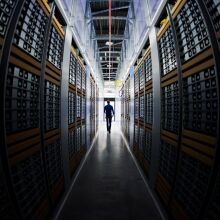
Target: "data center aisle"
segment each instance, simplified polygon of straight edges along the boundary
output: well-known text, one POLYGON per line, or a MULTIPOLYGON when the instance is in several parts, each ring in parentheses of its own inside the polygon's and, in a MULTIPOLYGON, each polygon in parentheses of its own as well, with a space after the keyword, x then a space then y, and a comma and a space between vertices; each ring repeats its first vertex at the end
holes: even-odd
POLYGON ((93 149, 90 153, 66 202, 58 218, 60 220, 76 219, 79 220, 133 220, 131 219, 142 220, 144 219, 153 220, 161 219, 158 211, 152 200, 140 175, 125 145, 120 133, 120 127, 115 123, 113 123, 111 134, 107 133, 104 122, 99 126, 99 133, 93 149))

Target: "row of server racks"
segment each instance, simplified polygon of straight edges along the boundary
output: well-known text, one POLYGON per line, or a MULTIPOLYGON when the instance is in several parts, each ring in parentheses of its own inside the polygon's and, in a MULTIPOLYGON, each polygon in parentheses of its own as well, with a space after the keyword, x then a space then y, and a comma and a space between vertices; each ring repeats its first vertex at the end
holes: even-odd
POLYGON ((130 112, 131 104, 130 87, 130 77, 129 75, 125 81, 125 82, 122 86, 120 93, 121 93, 121 129, 124 135, 127 139, 128 142, 130 142, 130 128, 131 120, 130 122, 131 116, 131 110, 130 112))
MULTIPOLYGON (((99 90, 97 85, 95 81, 93 76, 90 76, 90 89, 91 93, 90 98, 90 140, 93 140, 98 130, 98 102, 99 90)), ((90 143, 91 145, 91 142, 90 143)))
POLYGON ((198 219, 217 220, 220 216, 220 163, 219 158, 220 154, 219 135, 219 82, 220 67, 219 63, 220 53, 220 1, 210 0, 195 1, 191 0, 179 0, 165 6, 156 27, 156 46, 151 43, 151 39, 148 40, 148 45, 137 61, 134 73, 134 94, 127 94, 130 85, 131 73, 124 82, 122 89, 122 126, 125 136, 127 136, 129 125, 129 112, 127 105, 131 105, 129 96, 134 97, 134 135, 133 142, 128 142, 145 174, 152 191, 163 208, 171 219, 192 220, 198 219), (156 83, 154 77, 157 73, 152 71, 152 50, 156 51, 158 55, 157 59, 160 72, 160 82, 156 83), (159 98, 160 107, 160 119, 158 124, 154 124, 157 120, 154 116, 159 109, 155 108, 155 101, 159 98), (159 148, 154 145, 156 134, 159 134, 159 148), (160 95, 156 97, 154 92, 158 89, 160 95), (159 88, 153 88, 156 84, 159 88))
POLYGON ((64 47, 66 38, 65 31, 65 23, 61 13, 55 3, 50 4, 42 0, 0 0, 0 65, 1 73, 0 80, 1 86, 0 90, 1 114, 0 176, 0 219, 47 219, 51 214, 69 188, 71 180, 90 143, 96 132, 95 125, 96 121, 96 98, 97 85, 91 74, 87 75, 87 70, 79 51, 73 43, 67 54, 69 60, 68 67, 68 84, 62 84, 64 47), (91 115, 91 128, 86 127, 87 99, 91 101, 90 109, 91 115), (61 114, 61 109, 65 102, 68 115, 61 114), (91 129, 91 139, 87 142, 86 133, 91 129), (87 87, 91 77, 91 92, 87 94, 87 87), (67 96, 60 100, 65 89, 67 96), (67 123, 61 126, 63 119, 67 123))

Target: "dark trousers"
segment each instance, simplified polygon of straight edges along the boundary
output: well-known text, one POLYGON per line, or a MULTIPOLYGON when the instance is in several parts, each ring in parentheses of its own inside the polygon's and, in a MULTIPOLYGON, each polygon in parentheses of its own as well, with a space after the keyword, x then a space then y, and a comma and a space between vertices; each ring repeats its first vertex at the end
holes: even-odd
POLYGON ((106 116, 106 121, 107 129, 108 131, 112 129, 111 128, 112 116, 106 116))

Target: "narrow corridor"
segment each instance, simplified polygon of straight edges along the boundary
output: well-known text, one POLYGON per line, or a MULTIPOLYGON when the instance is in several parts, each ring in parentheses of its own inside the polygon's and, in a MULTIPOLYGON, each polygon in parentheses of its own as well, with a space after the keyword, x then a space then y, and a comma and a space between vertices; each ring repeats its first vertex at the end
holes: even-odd
POLYGON ((107 133, 104 122, 100 127, 98 137, 82 169, 58 218, 60 220, 64 219, 91 220, 105 220, 109 219, 114 220, 127 220, 136 219, 134 220, 145 219, 154 220, 161 219, 160 215, 150 196, 144 183, 137 169, 133 160, 126 147, 123 139, 121 135, 120 126, 113 122, 111 134, 107 133))

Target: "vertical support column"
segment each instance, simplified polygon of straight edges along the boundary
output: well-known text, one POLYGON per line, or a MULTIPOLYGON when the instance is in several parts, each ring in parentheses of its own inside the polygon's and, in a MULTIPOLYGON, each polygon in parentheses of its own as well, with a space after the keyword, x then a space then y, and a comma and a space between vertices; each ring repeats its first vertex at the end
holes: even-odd
POLYGON ((90 69, 88 65, 86 67, 86 138, 87 148, 91 147, 90 146, 90 132, 91 134, 90 127, 90 116, 91 118, 90 105, 91 105, 90 100, 91 89, 90 84, 90 69))
POLYGON ((70 182, 69 169, 69 162, 68 157, 69 159, 68 146, 68 98, 69 78, 69 71, 70 55, 70 51, 72 38, 72 34, 71 30, 69 26, 67 26, 66 29, 63 58, 62 72, 61 91, 61 142, 62 146, 63 166, 64 169, 65 185, 67 189, 70 182))
POLYGON ((46 168, 46 157, 44 149, 45 145, 44 141, 45 127, 44 129, 45 123, 44 119, 45 109, 44 103, 45 97, 45 90, 44 92, 45 86, 45 74, 47 57, 48 45, 49 44, 50 30, 53 17, 55 10, 55 3, 52 3, 51 6, 51 13, 50 13, 48 22, 46 26, 46 33, 45 35, 43 47, 44 47, 41 64, 41 69, 40 88, 40 127, 41 145, 42 155, 44 167, 45 178, 47 186, 47 190, 49 197, 50 206, 52 207, 52 197, 51 192, 49 186, 49 181, 46 168))
POLYGON ((134 132, 134 67, 133 65, 130 69, 130 115, 133 117, 130 117, 130 146, 133 146, 134 142, 133 144, 134 132))
POLYGON ((104 104, 104 97, 102 96, 101 98, 101 93, 99 93, 98 101, 99 105, 99 109, 98 107, 99 111, 98 114, 99 114, 98 118, 99 116, 99 122, 103 121, 104 119, 104 110, 103 110, 105 102, 104 104))
POLYGON ((97 96, 97 79, 96 77, 95 84, 95 133, 96 135, 97 127, 97 119, 98 121, 97 112, 97 107, 98 103, 97 96))
POLYGON ((158 164, 160 145, 160 128, 161 108, 161 99, 160 78, 160 74, 159 57, 157 41, 156 28, 152 27, 149 33, 149 38, 151 47, 152 65, 153 90, 153 115, 152 136, 152 157, 151 161, 152 161, 149 174, 149 184, 152 189, 153 187, 155 182, 157 170, 158 170, 158 164))

